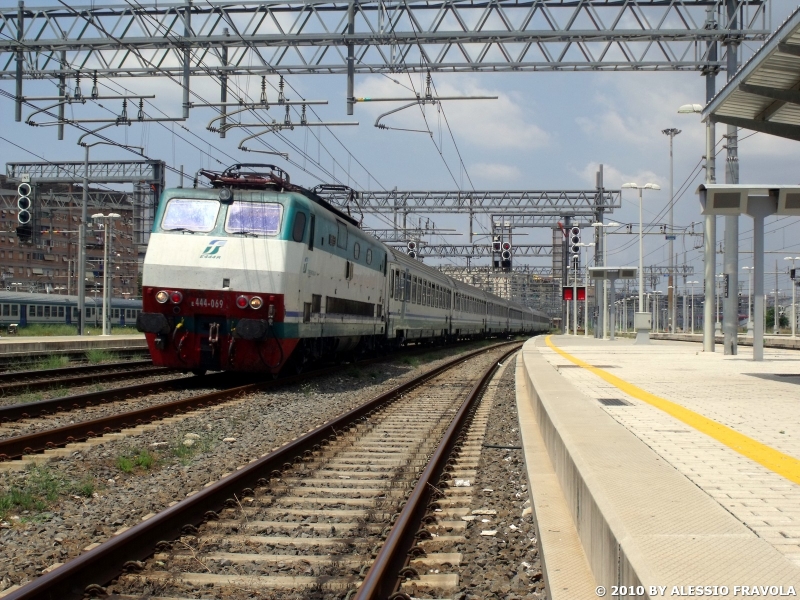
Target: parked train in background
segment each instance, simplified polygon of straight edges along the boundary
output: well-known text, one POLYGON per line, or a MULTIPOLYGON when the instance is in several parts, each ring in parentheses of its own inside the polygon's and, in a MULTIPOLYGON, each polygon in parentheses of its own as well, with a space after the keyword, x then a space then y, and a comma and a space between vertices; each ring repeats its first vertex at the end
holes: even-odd
POLYGON ((290 183, 287 173, 272 165, 235 165, 221 173, 201 171, 211 182, 212 188, 165 189, 159 204, 143 267, 143 309, 136 326, 146 334, 154 364, 199 373, 216 370, 279 372, 286 365, 299 372, 308 361, 343 353, 367 354, 411 341, 427 343, 550 330, 549 316, 445 276, 442 272, 389 247, 361 229, 359 223, 323 198, 335 186, 319 186, 312 191, 290 183))
MULTIPOLYGON (((78 310, 78 296, 5 291, 0 293, 0 327, 6 330, 10 324, 24 327, 29 324, 72 324, 77 322, 78 310)), ((141 300, 111 298, 111 324, 115 326, 134 326, 142 307, 141 300)), ((102 326, 102 298, 87 295, 85 300, 86 325, 102 326)))

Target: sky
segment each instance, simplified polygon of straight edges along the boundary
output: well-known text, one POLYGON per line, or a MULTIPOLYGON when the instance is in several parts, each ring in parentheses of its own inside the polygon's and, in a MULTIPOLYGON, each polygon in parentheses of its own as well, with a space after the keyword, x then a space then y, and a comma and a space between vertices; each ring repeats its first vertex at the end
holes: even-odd
MULTIPOLYGON (((264 137, 277 149, 290 152, 290 163, 279 157, 240 152, 236 147, 244 134, 234 130, 223 140, 204 128, 215 114, 210 108, 193 108, 189 122, 178 124, 142 124, 106 130, 108 137, 121 143, 144 146, 146 155, 192 175, 198 168, 222 169, 235 162, 271 162, 289 171, 293 182, 311 186, 337 179, 358 189, 467 190, 593 190, 598 164, 604 164, 605 187, 617 190, 622 183, 658 183, 662 191, 644 192, 644 220, 652 231, 667 222, 666 210, 669 200, 669 139, 661 130, 674 127, 682 131, 674 140, 675 229, 702 231, 696 188, 705 179, 700 164, 704 148, 704 127, 698 115, 677 114, 679 105, 705 102, 705 81, 698 72, 658 72, 572 72, 433 74, 438 95, 497 95, 499 99, 444 102, 440 113, 435 106, 413 107, 382 120, 389 126, 411 129, 429 129, 432 134, 378 129, 372 126, 380 113, 399 107, 400 103, 357 104, 352 118, 345 111, 346 81, 343 75, 296 75, 287 77, 287 97, 328 100, 330 104, 313 107, 309 120, 358 122, 358 126, 301 129, 264 137)), ((84 151, 75 144, 79 134, 69 127, 63 141, 57 141, 55 127, 33 128, 13 120, 13 102, 0 96, 0 135, 19 146, 0 143, 0 161, 82 160, 84 151)), ((799 183, 800 143, 741 130, 739 147, 740 183, 799 183)), ((102 82, 101 93, 136 92, 158 96, 146 108, 149 116, 181 116, 182 91, 176 83, 163 79, 125 79, 102 82)), ((800 226, 797 219, 767 219, 767 250, 781 253, 767 256, 767 271, 787 269, 783 256, 800 255, 800 226)), ((356 76, 355 96, 405 96, 425 85, 419 75, 356 76)), ((608 264, 637 264, 636 235, 610 233, 608 264)), ((699 236, 679 236, 674 246, 680 261, 695 268, 694 280, 702 280, 702 250, 699 236)), ((440 228, 462 235, 434 236, 431 242, 467 243, 467 220, 459 215, 425 215, 440 228)), ((638 223, 638 197, 635 190, 623 190, 622 208, 607 217, 619 223, 638 223)), ((668 260, 664 236, 652 235, 645 238, 645 264, 666 265, 668 260)), ((119 113, 120 102, 106 102, 104 106, 77 106, 67 113, 81 119, 119 113)), ((751 264, 752 222, 740 218, 740 266, 751 264)), ((219 86, 208 78, 193 78, 192 91, 207 101, 218 100, 219 86)), ((529 229, 514 232, 517 243, 550 243, 549 229, 529 229)), ((259 77, 231 77, 232 93, 244 89, 253 99, 259 96, 259 77)), ((785 0, 772 0, 772 26, 777 26, 798 4, 785 0)), ((25 81, 25 95, 53 95, 57 90, 51 81, 25 81)), ((137 158, 124 150, 100 145, 91 156, 105 160, 137 158)), ((717 181, 723 181, 725 126, 718 126, 717 181)), ((275 101, 277 76, 270 76, 268 94, 275 101)), ((283 120, 282 110, 273 108, 267 114, 270 119, 283 120)), ((13 81, 0 81, 0 89, 14 93, 13 81)), ((549 265, 549 258, 528 259, 529 264, 549 265)), ((367 226, 386 227, 388 223, 368 218, 367 226)), ((778 287, 788 289, 788 277, 782 274, 778 287)), ((167 185, 177 185, 177 174, 168 174, 167 185)), ((16 0, 0 0, 0 7, 16 6, 16 0)), ((717 90, 724 85, 726 73, 717 76, 717 90)), ((486 232, 485 218, 475 231, 486 232)), ((745 58, 758 47, 744 48, 745 58)), ((724 238, 721 219, 717 239, 724 238)), ((83 82, 83 93, 88 93, 91 84, 83 82)), ((35 4, 56 4, 46 0, 35 4)))

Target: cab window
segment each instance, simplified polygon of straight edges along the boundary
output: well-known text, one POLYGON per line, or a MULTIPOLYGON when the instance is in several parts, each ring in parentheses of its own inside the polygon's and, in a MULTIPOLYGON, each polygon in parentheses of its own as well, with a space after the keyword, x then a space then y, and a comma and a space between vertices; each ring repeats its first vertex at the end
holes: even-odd
POLYGON ((162 229, 172 231, 209 232, 215 227, 220 205, 217 200, 189 199, 183 199, 173 198, 168 202, 161 225, 162 229))
POLYGON ((283 208, 281 204, 274 203, 235 202, 228 209, 225 226, 225 231, 232 234, 255 235, 265 235, 272 236, 277 235, 280 229, 283 208))

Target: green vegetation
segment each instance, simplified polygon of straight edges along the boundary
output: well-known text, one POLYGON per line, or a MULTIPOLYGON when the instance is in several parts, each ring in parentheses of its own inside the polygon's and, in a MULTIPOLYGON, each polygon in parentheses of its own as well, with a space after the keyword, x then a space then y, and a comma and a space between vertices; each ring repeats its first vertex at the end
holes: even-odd
POLYGON ((213 437, 209 434, 201 434, 199 438, 189 440, 185 438, 178 439, 170 445, 168 450, 170 454, 179 460, 182 465, 187 465, 196 454, 201 453, 205 453, 209 451, 213 448, 214 442, 213 437))
MULTIPOLYGON (((69 336, 76 335, 77 329, 75 325, 59 324, 29 324, 24 327, 18 327, 17 336, 69 336)), ((137 334, 135 327, 131 326, 122 327, 116 326, 112 326, 111 331, 111 335, 128 335, 137 334)), ((87 326, 86 331, 88 335, 102 335, 102 327, 87 326)))
MULTIPOLYGON (((774 328, 774 306, 766 309, 766 325, 767 331, 771 333, 774 328)), ((779 318, 778 322, 780 327, 789 327, 789 319, 787 315, 779 313, 779 318)))
POLYGON ((62 495, 77 495, 89 497, 95 492, 95 483, 93 478, 87 475, 82 481, 70 481, 56 471, 46 465, 29 467, 25 481, 20 485, 15 485, 6 490, 0 492, 0 518, 4 518, 9 512, 26 511, 36 513, 44 511, 62 495))
POLYGON ((61 368, 69 365, 69 357, 65 355, 48 355, 50 356, 40 359, 33 365, 32 370, 41 370, 61 368))
POLYGON ((94 364, 105 362, 109 362, 118 360, 120 358, 114 353, 106 350, 100 349, 90 349, 85 353, 87 359, 89 363, 94 364))
POLYGON ((115 466, 124 473, 133 473, 137 467, 147 472, 159 463, 159 458, 157 454, 153 453, 146 449, 138 449, 134 448, 128 450, 116 458, 115 466))

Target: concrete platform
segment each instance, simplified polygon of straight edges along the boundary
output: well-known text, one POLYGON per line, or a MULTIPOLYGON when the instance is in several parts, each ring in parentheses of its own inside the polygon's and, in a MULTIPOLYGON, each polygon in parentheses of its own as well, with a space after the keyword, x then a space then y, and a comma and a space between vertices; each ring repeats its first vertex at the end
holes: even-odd
POLYGON ((100 349, 112 351, 148 348, 144 334, 135 333, 130 335, 93 336, 0 336, 0 357, 4 358, 28 356, 32 354, 55 354, 80 352, 92 349, 100 349))
MULTIPOLYGON (((613 598, 613 586, 644 586, 643 593, 625 593, 618 597, 650 598, 679 595, 703 595, 688 586, 727 586, 727 596, 748 596, 755 585, 763 597, 800 594, 800 377, 800 355, 792 351, 768 350, 761 364, 745 358, 702 353, 695 343, 655 341, 647 347, 635 346, 629 340, 605 341, 579 336, 537 337, 524 345, 518 375, 518 403, 532 409, 536 429, 547 453, 537 452, 524 440, 527 466, 547 458, 560 487, 562 499, 595 581, 613 598)), ((545 533, 555 522, 541 506, 553 502, 552 490, 530 481, 548 580, 573 568, 576 577, 585 577, 571 549, 572 564, 561 560, 545 533)))
MULTIPOLYGON (((789 335, 764 335, 764 348, 791 349, 797 350, 800 349, 800 337, 793 338, 789 335)), ((678 333, 674 334, 664 333, 657 333, 651 332, 650 338, 656 340, 663 340, 682 341, 702 343, 703 337, 701 333, 690 334, 688 333, 678 333)), ((746 336, 746 334, 740 333, 738 336, 738 345, 745 348, 740 348, 740 352, 744 352, 748 356, 752 356, 752 349, 753 339, 746 336)), ((718 334, 715 338, 715 343, 720 344, 724 344, 724 337, 718 334)), ((615 334, 622 337, 635 337, 631 333, 615 334)))

